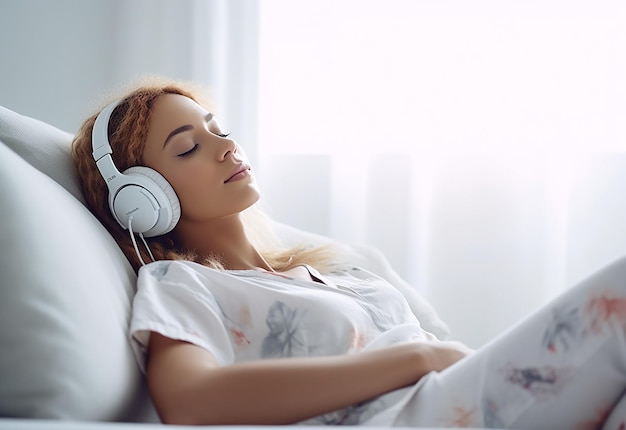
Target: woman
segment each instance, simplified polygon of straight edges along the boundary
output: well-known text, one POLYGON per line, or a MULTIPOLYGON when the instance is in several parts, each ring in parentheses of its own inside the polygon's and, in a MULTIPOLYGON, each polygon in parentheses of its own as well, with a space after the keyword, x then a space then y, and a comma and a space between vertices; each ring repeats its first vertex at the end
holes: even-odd
POLYGON ((140 366, 146 373, 151 394, 163 422, 189 424, 354 424, 363 425, 573 428, 599 420, 598 411, 611 411, 626 386, 626 354, 624 332, 626 325, 626 285, 619 280, 626 274, 626 263, 618 262, 572 290, 475 354, 461 343, 440 341, 422 329, 402 296, 382 279, 359 268, 334 268, 332 250, 324 248, 264 249, 251 238, 251 227, 244 215, 260 197, 251 169, 236 142, 221 129, 213 113, 205 108, 194 93, 178 83, 145 84, 121 98, 96 122, 97 114, 85 121, 74 141, 73 153, 87 202, 94 213, 111 232, 139 274, 130 331, 140 366), (134 209, 112 215, 109 196, 120 173, 104 174, 101 165, 109 156, 122 173, 132 166, 145 166, 161 174, 166 187, 171 187, 180 210, 168 228, 151 237, 139 248, 133 235, 134 209), (100 139, 110 142, 112 155, 101 151, 100 139))

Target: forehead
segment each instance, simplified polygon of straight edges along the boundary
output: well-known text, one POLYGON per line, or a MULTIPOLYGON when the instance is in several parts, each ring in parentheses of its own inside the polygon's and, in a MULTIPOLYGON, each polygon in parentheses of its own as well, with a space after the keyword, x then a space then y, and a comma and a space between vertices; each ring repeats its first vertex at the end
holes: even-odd
POLYGON ((148 139, 157 138, 162 135, 164 138, 175 128, 188 124, 199 116, 203 117, 208 112, 193 100, 185 96, 174 94, 165 94, 158 97, 155 102, 153 107, 149 124, 148 139))
POLYGON ((207 111, 193 100, 185 96, 177 94, 164 94, 157 98, 153 106, 151 117, 160 121, 159 122, 170 120, 174 121, 187 118, 194 114, 199 114, 204 115, 207 111))

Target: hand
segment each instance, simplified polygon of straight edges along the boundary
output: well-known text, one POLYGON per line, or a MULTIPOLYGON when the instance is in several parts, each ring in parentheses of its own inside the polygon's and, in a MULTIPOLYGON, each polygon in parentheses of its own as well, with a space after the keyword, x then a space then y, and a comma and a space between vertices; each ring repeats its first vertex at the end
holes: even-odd
POLYGON ((475 352, 472 349, 460 342, 454 341, 435 341, 433 342, 427 342, 427 348, 428 352, 427 355, 429 362, 429 366, 431 370, 439 372, 445 369, 460 360, 475 352))

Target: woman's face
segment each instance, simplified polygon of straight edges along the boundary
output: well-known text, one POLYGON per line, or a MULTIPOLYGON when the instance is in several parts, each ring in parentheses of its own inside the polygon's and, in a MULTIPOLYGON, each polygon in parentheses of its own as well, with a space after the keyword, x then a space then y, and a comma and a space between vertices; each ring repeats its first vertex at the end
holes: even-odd
POLYGON ((181 221, 204 222, 238 213, 250 206, 258 200, 259 193, 252 176, 250 167, 235 142, 226 136, 214 116, 192 100, 184 96, 173 94, 159 96, 154 105, 142 160, 146 166, 156 170, 167 179, 175 191, 181 203, 181 221))

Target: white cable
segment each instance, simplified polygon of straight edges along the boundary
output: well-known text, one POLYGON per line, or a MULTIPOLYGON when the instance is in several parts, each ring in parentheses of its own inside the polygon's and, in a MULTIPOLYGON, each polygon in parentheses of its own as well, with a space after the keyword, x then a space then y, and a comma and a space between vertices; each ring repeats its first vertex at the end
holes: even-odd
POLYGON ((143 243, 149 254, 152 261, 153 262, 155 262, 156 261, 142 233, 139 233, 139 235, 143 243))
POLYGON ((132 222, 133 218, 131 215, 128 220, 128 228, 133 245, 137 255, 143 267, 144 266, 146 265, 142 258, 138 249, 137 245, 132 229, 132 222))

